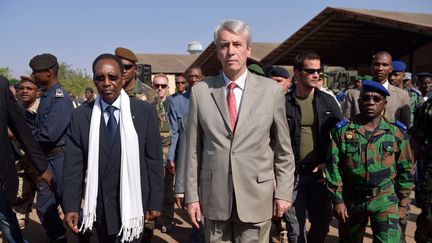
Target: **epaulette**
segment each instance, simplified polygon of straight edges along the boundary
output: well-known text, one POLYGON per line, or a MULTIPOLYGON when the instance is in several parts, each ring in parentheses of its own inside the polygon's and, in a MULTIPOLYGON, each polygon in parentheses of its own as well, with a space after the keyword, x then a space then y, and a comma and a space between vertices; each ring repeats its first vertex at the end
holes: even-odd
POLYGON ((56 99, 58 97, 62 97, 63 98, 64 97, 64 93, 62 89, 61 88, 57 88, 55 94, 56 99))
POLYGON ((339 122, 336 124, 336 128, 339 129, 345 126, 349 123, 349 120, 348 120, 344 118, 345 119, 343 119, 339 122))
POLYGON ((392 123, 404 131, 407 131, 407 126, 400 122, 401 121, 396 120, 396 121, 392 123))

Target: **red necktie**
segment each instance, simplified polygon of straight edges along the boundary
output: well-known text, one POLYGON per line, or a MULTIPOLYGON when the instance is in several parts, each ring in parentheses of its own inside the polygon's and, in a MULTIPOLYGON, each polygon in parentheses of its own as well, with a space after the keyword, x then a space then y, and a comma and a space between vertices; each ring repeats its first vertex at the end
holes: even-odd
POLYGON ((233 91, 236 86, 235 82, 232 82, 228 85, 229 91, 227 99, 228 108, 229 116, 231 124, 232 130, 233 132, 235 129, 236 121, 237 117, 237 113, 236 100, 235 95, 233 91))

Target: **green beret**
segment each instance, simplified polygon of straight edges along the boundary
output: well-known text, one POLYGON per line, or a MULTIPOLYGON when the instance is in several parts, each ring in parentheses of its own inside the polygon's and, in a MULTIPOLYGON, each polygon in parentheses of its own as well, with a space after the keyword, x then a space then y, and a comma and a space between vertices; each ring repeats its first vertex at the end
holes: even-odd
POLYGON ((18 82, 19 84, 19 80, 15 79, 10 79, 9 81, 9 85, 16 85, 18 82))
POLYGON ((262 68, 257 64, 251 64, 247 66, 248 70, 251 72, 261 76, 265 76, 265 74, 262 68))
POLYGON ((120 47, 119 47, 115 49, 115 54, 116 56, 121 58, 126 59, 133 62, 138 62, 138 59, 134 53, 130 50, 126 48, 120 47))
POLYGON ((30 68, 34 71, 39 71, 46 70, 53 67, 58 64, 57 62, 57 58, 53 55, 48 53, 44 53, 44 54, 34 56, 30 61, 29 64, 30 68))

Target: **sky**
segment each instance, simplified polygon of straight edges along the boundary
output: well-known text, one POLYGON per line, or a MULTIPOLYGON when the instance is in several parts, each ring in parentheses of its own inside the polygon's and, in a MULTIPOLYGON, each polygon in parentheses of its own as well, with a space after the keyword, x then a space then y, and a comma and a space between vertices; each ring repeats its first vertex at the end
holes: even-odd
POLYGON ((64 62, 76 69, 84 69, 87 73, 91 74, 91 64, 98 55, 104 53, 113 53, 115 48, 120 46, 128 48, 137 53, 186 54, 188 42, 199 41, 204 49, 212 42, 214 28, 225 19, 241 19, 251 26, 253 35, 252 42, 282 42, 289 37, 328 6, 333 7, 382 10, 386 11, 432 13, 432 0, 289 0, 243 1, 223 0, 215 1, 161 0, 157 1, 131 0, 121 1, 103 0, 0 0, 0 67, 12 68, 12 74, 17 77, 31 73, 28 63, 33 56, 44 53, 51 53, 57 56, 59 62, 64 62))

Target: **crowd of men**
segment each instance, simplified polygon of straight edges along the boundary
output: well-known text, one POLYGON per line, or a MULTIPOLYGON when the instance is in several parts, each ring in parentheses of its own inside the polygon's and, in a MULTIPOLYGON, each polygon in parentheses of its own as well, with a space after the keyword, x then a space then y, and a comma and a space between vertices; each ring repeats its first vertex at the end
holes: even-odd
POLYGON ((371 57, 371 77, 355 76, 351 87, 335 95, 323 85, 323 64, 319 55, 313 52, 303 52, 295 57, 293 77, 283 67, 264 68, 256 64, 246 65, 251 53, 251 27, 239 20, 225 20, 214 30, 214 41, 222 70, 218 75, 205 77, 200 68, 194 66, 175 78, 176 93, 169 95, 169 77, 162 73, 154 75, 151 86, 137 79, 137 57, 131 50, 121 47, 95 58, 92 65, 93 80, 98 96, 91 87, 85 89, 85 101, 76 108, 70 95, 60 84, 57 78, 59 65, 56 56, 47 53, 35 56, 29 61, 32 77, 22 76, 19 83, 11 87, 5 77, 0 77, 0 143, 0 222, 3 238, 9 242, 26 242, 19 230, 24 228, 36 193, 36 211, 50 242, 67 242, 65 225, 83 242, 89 242, 96 238, 101 242, 151 242, 156 218, 162 218, 161 232, 168 234, 175 228, 174 206, 187 210, 192 226, 188 242, 270 242, 273 234, 282 242, 325 242, 333 216, 339 220, 339 238, 341 242, 362 242, 369 220, 375 242, 404 242, 412 191, 415 186, 416 204, 423 212, 417 217, 416 242, 432 242, 432 132, 428 127, 432 122, 432 73, 418 73, 415 80, 403 61, 393 61, 390 53, 381 50, 371 57), (63 211, 65 224, 59 214, 59 207, 63 211), (306 218, 310 223, 309 231, 305 228, 306 218))

